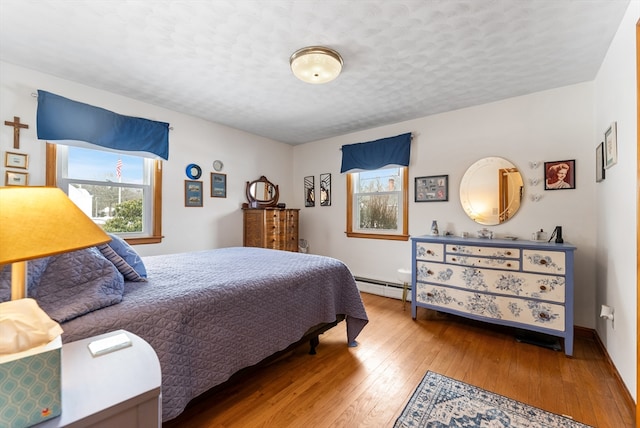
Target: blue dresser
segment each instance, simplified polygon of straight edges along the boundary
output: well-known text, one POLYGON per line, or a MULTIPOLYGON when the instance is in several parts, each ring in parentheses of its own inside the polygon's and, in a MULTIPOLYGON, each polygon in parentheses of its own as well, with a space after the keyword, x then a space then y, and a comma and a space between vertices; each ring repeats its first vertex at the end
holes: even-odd
POLYGON ((565 355, 571 356, 573 352, 574 252, 576 248, 568 243, 559 244, 555 243, 513 240, 450 237, 445 236, 421 236, 412 238, 412 318, 416 319, 418 307, 426 308, 487 322, 520 328, 564 338, 565 355))

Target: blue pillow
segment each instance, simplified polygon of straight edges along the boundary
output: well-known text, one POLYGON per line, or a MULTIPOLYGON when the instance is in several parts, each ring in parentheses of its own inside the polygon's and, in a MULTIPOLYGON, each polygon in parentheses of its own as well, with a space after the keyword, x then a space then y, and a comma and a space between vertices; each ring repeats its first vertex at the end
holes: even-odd
POLYGON ((97 247, 105 258, 111 262, 118 270, 124 277, 125 280, 135 282, 146 282, 147 280, 139 275, 137 271, 131 266, 121 257, 107 244, 102 244, 97 247))
POLYGON ((108 244, 117 254, 137 272, 140 277, 145 278, 147 277, 146 269, 140 256, 127 242, 118 236, 110 233, 107 234, 113 239, 108 244))

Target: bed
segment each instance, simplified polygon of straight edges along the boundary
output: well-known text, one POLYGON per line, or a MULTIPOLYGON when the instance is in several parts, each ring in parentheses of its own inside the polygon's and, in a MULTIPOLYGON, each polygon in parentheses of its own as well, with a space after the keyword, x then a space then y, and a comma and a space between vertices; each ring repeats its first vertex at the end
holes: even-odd
MULTIPOLYGON (((128 330, 149 342, 159 356, 162 372, 162 419, 167 421, 179 415, 191 399, 226 381, 235 373, 287 348, 315 329, 344 319, 346 327, 345 346, 356 346, 356 338, 367 322, 367 315, 352 274, 342 262, 328 257, 258 248, 238 247, 139 258, 130 247, 125 249, 129 254, 118 253, 122 258, 115 262, 95 247, 31 262, 28 266, 28 292, 52 318, 59 322, 64 331, 62 338, 65 343, 120 329, 128 330), (120 266, 115 267, 121 260, 134 261, 120 266)), ((0 301, 6 298, 9 271, 6 267, 0 273, 0 301)))

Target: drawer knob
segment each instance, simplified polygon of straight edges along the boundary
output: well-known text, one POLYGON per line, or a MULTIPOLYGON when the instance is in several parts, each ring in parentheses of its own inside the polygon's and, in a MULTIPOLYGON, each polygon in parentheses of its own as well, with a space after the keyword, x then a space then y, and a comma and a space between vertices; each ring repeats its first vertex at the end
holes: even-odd
POLYGON ((544 319, 545 319, 545 320, 550 318, 548 314, 544 312, 540 312, 539 314, 539 318, 544 319))
POLYGON ((511 263, 507 263, 506 266, 508 267, 512 267, 512 264, 511 263))
POLYGON ((457 251, 458 250, 457 247, 453 246, 455 247, 452 247, 452 251, 457 251))
POLYGON ((457 259, 458 258, 454 257, 453 256, 452 261, 456 262, 454 261, 457 261, 457 259))
POLYGON ((430 255, 434 255, 433 254, 432 250, 427 250, 426 253, 430 255))
POLYGON ((427 297, 433 297, 433 293, 429 292, 426 293, 427 297))
POLYGON ((509 251, 507 251, 506 254, 507 255, 509 256, 513 254, 509 251))
POLYGON ((433 271, 429 270, 428 269, 426 273, 429 275, 433 275, 435 273, 433 271))
POLYGON ((544 285, 542 285, 539 287, 541 291, 546 291, 547 289, 548 288, 544 285))
POLYGON ((548 264, 546 263, 548 262, 544 259, 541 259, 539 262, 539 264, 544 265, 548 264))

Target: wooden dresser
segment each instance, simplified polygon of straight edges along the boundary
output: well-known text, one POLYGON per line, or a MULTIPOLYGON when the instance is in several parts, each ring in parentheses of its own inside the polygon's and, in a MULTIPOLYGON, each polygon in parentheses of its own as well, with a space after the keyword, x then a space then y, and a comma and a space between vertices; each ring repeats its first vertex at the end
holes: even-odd
POLYGON ((273 208, 255 209, 247 208, 243 210, 243 245, 247 247, 258 247, 296 252, 298 251, 298 229, 299 209, 283 209, 273 208))
POLYGON ((574 296, 573 272, 575 247, 567 243, 561 244, 529 241, 428 236, 412 237, 412 318, 416 318, 418 306, 488 322, 516 327, 564 338, 565 355, 571 356, 573 352, 573 308, 574 296))

